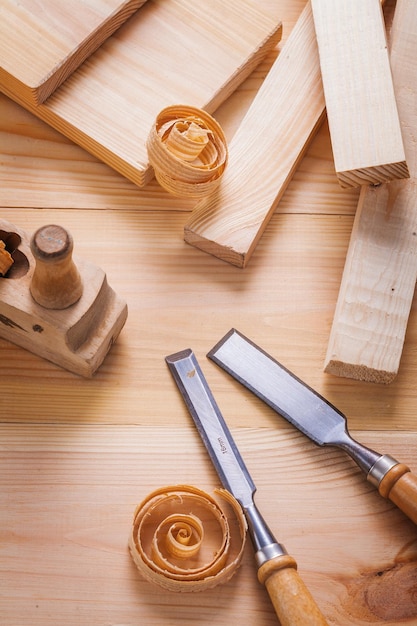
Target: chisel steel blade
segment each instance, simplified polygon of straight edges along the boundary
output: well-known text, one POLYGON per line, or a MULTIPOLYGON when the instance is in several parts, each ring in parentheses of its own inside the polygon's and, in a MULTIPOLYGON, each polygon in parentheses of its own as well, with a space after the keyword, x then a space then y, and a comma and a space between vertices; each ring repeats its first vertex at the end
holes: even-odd
POLYGON ((332 445, 341 447, 352 456, 364 471, 368 472, 381 455, 358 443, 348 433, 345 416, 320 395, 259 347, 233 328, 208 354, 209 357, 296 427, 318 445, 332 445))
POLYGON ((203 374, 195 356, 191 350, 187 349, 173 355, 166 357, 167 364, 180 390, 213 462, 223 485, 240 503, 244 509, 252 503, 256 487, 239 452, 203 374))
POLYGON ((220 411, 197 360, 192 350, 187 349, 166 357, 166 362, 174 378, 221 480, 223 485, 236 499, 241 505, 245 514, 256 553, 256 557, 259 564, 270 558, 270 551, 281 555, 286 553, 285 549, 277 543, 272 533, 256 507, 253 497, 256 489, 242 458, 220 411))
POLYGON ((329 445, 336 446, 347 452, 363 471, 382 496, 390 499, 417 524, 417 478, 406 465, 401 464, 388 454, 381 454, 359 443, 349 434, 345 416, 324 398, 249 339, 235 329, 231 329, 209 352, 207 356, 240 382, 318 445, 322 446, 329 445))
POLYGON ((267 403, 318 445, 332 444, 337 437, 343 436, 346 426, 345 416, 322 397, 269 355, 233 328, 208 354, 210 358, 267 403))

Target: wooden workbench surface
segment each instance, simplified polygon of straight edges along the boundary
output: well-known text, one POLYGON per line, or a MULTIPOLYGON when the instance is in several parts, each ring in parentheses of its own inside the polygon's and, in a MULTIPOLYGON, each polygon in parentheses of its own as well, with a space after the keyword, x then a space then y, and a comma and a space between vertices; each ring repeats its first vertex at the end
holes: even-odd
MULTIPOLYGON (((330 448, 318 448, 204 357, 208 351, 233 326, 254 340, 346 414, 351 433, 363 443, 408 464, 417 471, 416 425, 417 403, 417 300, 412 308, 399 375, 388 387, 323 374, 323 365, 359 191, 341 189, 336 181, 326 120, 310 146, 246 269, 242 270, 199 251, 183 242, 183 225, 194 203, 170 197, 153 182, 144 189, 139 189, 2 95, 0 99, 0 216, 30 233, 46 223, 60 223, 73 234, 76 254, 105 269, 110 285, 128 304, 130 317, 95 378, 83 379, 0 339, 0 623, 5 626, 108 626, 208 624, 266 626, 278 623, 265 589, 257 581, 252 548, 248 541, 241 567, 230 582, 203 594, 182 595, 166 592, 142 580, 129 555, 127 541, 135 507, 149 492, 164 485, 189 483, 211 492, 220 483, 163 359, 166 355, 189 346, 194 350, 257 485, 257 503, 275 533, 299 564, 299 571, 331 625, 417 624, 417 529, 398 509, 380 497, 344 452, 330 448)), ((274 58, 272 54, 215 114, 230 140, 274 58)), ((306 1, 262 0, 266 8, 280 4, 285 40, 306 1)))

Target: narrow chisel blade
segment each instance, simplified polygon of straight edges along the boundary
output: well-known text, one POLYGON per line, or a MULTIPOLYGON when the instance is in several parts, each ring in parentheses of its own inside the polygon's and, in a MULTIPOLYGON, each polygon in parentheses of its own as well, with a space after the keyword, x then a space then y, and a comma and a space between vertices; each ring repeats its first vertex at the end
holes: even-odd
POLYGON ((248 529, 255 551, 255 557, 258 567, 258 579, 266 587, 278 617, 282 626, 290 626, 307 623, 311 626, 327 626, 327 623, 297 571, 297 563, 277 541, 256 506, 253 498, 255 490, 255 486, 211 392, 201 369, 193 352, 187 349, 166 357, 167 364, 180 391, 215 467, 224 486, 242 506, 248 525, 248 529))
POLYGON ((240 503, 244 508, 251 505, 256 488, 220 411, 193 352, 188 349, 166 357, 166 361, 171 372, 181 391, 187 406, 193 418, 200 435, 203 440, 223 485, 240 503))

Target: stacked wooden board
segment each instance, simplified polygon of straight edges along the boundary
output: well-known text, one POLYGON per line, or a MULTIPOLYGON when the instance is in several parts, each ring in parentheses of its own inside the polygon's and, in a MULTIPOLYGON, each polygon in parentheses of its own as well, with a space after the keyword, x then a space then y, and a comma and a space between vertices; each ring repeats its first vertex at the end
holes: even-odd
MULTIPOLYGON (((417 467, 415 422, 417 318, 411 316, 401 376, 391 386, 380 388, 322 374, 321 365, 353 220, 356 191, 339 189, 332 173, 327 127, 323 125, 246 271, 241 271, 180 243, 184 214, 163 209, 172 201, 153 184, 136 192, 128 206, 124 192, 113 202, 116 186, 124 180, 10 100, 2 124, 6 157, 17 164, 10 177, 16 193, 10 206, 1 187, 3 216, 32 230, 52 219, 69 225, 81 254, 105 266, 112 281, 129 299, 130 322, 95 380, 82 380, 1 339, 2 423, 1 487, 2 501, 2 622, 27 626, 86 623, 92 626, 108 623, 182 626, 189 622, 204 626, 241 620, 247 626, 272 626, 276 620, 256 577, 250 545, 238 574, 226 585, 206 594, 168 595, 138 578, 125 545, 134 508, 147 492, 173 480, 213 488, 220 485, 215 471, 164 366, 163 355, 191 344, 204 360, 207 350, 235 322, 343 410, 360 441, 417 467), (103 191, 89 211, 84 197, 74 200, 77 190, 86 189, 93 180, 103 191), (39 209, 18 208, 33 189, 39 209), (159 200, 162 211, 144 211, 159 200)), ((347 456, 331 448, 318 448, 245 390, 240 390, 208 361, 206 372, 258 485, 259 502, 286 547, 299 556, 300 566, 331 625, 360 626, 412 623, 417 619, 415 584, 417 565, 415 527, 366 483, 347 456)), ((220 112, 226 129, 235 129, 241 118, 241 102, 253 97, 261 74, 259 70, 220 112)), ((290 0, 287 14, 294 20, 306 2, 290 0)))
POLYGON ((409 179, 375 187, 362 187, 340 289, 325 361, 325 370, 330 373, 378 383, 391 383, 398 373, 417 276, 417 151, 415 138, 417 130, 416 104, 417 78, 415 63, 417 56, 417 6, 413 0, 398 0, 390 38, 390 58, 410 175, 409 179))
POLYGON ((45 0, 41 3, 31 0, 3 0, 0 6, 0 88, 7 88, 24 100, 36 105, 43 101, 87 58, 145 2, 145 0, 74 0, 70 3, 66 0, 45 0))
POLYGON ((335 3, 331 0, 311 0, 314 23, 317 40, 322 78, 336 173, 342 187, 375 184, 408 177, 408 173, 388 54, 384 20, 379 0, 353 0, 348 3, 335 3))
POLYGON ((341 186, 356 186, 362 183, 375 183, 408 176, 400 127, 385 42, 385 32, 378 0, 367 0, 364 6, 349 4, 346 16, 339 5, 324 6, 324 18, 319 10, 322 6, 320 0, 314 4, 318 15, 314 19, 313 5, 308 3, 231 142, 229 167, 220 190, 215 194, 199 202, 185 226, 184 237, 187 242, 239 267, 246 267, 256 246, 326 110, 328 115, 335 157, 339 157, 335 166, 341 186), (375 42, 366 62, 361 52, 366 45, 364 30, 355 26, 360 16, 368 14, 375 42), (329 37, 331 46, 325 36, 336 31, 338 26, 347 41, 329 37), (346 84, 346 73, 337 74, 343 61, 351 74, 351 81, 346 84), (322 51, 319 55, 316 22, 326 22, 319 31, 322 51), (369 65, 374 61, 372 84, 366 88, 369 65), (351 31, 362 33, 348 46, 351 31), (354 66, 350 68, 352 58, 356 59, 356 66, 365 66, 362 73, 354 66), (327 89, 323 91, 322 78, 324 64, 327 89), (335 52, 340 51, 340 62, 335 64, 335 52), (357 102, 357 92, 362 90, 362 101, 357 102), (330 114, 327 105, 329 100, 331 105, 330 114))
POLYGON ((251 258, 252 254, 310 141, 323 118, 325 107, 316 39, 310 2, 308 2, 278 57, 269 72, 233 138, 229 147, 229 163, 219 190, 214 194, 200 201, 185 224, 184 235, 186 241, 206 252, 239 267, 245 267, 251 258))
POLYGON ((200 201, 185 224, 184 237, 187 242, 238 267, 246 266, 295 169, 326 107, 337 176, 342 187, 361 186, 362 190, 326 358, 325 370, 330 373, 376 382, 390 383, 397 374, 416 280, 415 245, 416 222, 415 145, 416 119, 412 99, 415 95, 415 74, 411 61, 417 54, 416 5, 398 0, 392 33, 390 62, 380 4, 377 0, 350 3, 348 7, 322 0, 313 0, 307 6, 234 137, 230 147, 230 163, 223 184, 215 194, 200 201), (297 91, 291 81, 296 76, 297 91))
POLYGON ((145 143, 151 126, 160 110, 169 105, 183 103, 205 109, 211 113, 231 94, 281 38, 281 25, 278 19, 265 14, 251 0, 211 0, 210 4, 188 0, 148 0, 137 13, 104 43, 43 103, 36 105, 11 85, 3 82, 0 87, 4 93, 128 178, 139 186, 145 185, 153 176, 148 160, 145 143))
MULTIPOLYGON (((413 259, 414 213, 415 181, 412 133, 407 138, 406 155, 402 136, 415 126, 406 100, 401 61, 394 66, 395 92, 392 79, 379 0, 353 1, 348 9, 325 0, 310 0, 231 142, 229 166, 219 191, 199 203, 184 227, 185 241, 239 267, 245 267, 327 108, 337 177, 342 186, 363 185, 325 365, 326 372, 380 382, 390 382, 397 373, 415 281, 413 259), (410 176, 411 180, 393 182, 378 189, 367 186, 410 176), (374 284, 378 275, 384 276, 384 290, 374 284), (354 293, 361 294, 356 308, 352 305, 354 293), (363 23, 370 25, 364 37, 363 23), (395 94, 401 111, 399 119, 395 94), (364 296, 368 304, 364 314, 364 296)), ((184 102, 213 112, 281 39, 280 21, 264 15, 247 0, 244 12, 237 0, 227 4, 214 0, 209 9, 189 0, 149 0, 145 2, 93 3, 84 2, 84 9, 101 10, 102 26, 94 31, 92 18, 86 20, 89 36, 79 34, 66 57, 59 46, 55 57, 48 48, 49 71, 43 68, 37 79, 24 73, 38 68, 0 45, 0 90, 141 187, 153 178, 144 143, 157 113, 168 104, 184 102), (124 26, 120 26, 134 10, 145 4, 124 26), (90 57, 74 72, 83 55, 90 57), (104 39, 99 51, 91 53, 104 39)), ((1 28, 10 37, 12 20, 19 24, 18 6, 30 14, 31 0, 20 3, 9 0, 0 10, 8 15, 1 28)), ((54 10, 34 13, 39 31, 45 18, 65 23, 65 4, 53 3, 54 10)), ((404 37, 397 18, 394 32, 408 47, 397 54, 406 60, 416 54, 412 34, 404 37)), ((413 24, 413 8, 399 1, 396 13, 413 24)), ((11 39, 23 50, 20 29, 11 39)), ((31 33, 30 18, 22 25, 31 33)), ((45 39, 56 44, 57 35, 45 39)))

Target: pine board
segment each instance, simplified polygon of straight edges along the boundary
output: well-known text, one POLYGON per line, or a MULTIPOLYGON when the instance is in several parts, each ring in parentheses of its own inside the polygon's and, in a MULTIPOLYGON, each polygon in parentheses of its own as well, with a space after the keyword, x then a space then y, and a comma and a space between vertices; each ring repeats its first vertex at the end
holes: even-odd
POLYGON ((320 64, 311 5, 307 3, 305 9, 294 27, 279 56, 272 67, 230 143, 229 165, 224 175, 220 189, 213 195, 200 201, 185 224, 184 237, 187 242, 204 251, 241 268, 246 267, 261 236, 266 228, 325 112, 325 102, 322 85, 320 64))
POLYGON ((417 228, 417 150, 415 140, 417 129, 416 109, 417 77, 415 69, 415 60, 417 56, 417 5, 411 0, 398 0, 390 38, 390 57, 410 175, 410 179, 391 183, 374 188, 363 188, 360 196, 335 312, 325 362, 326 372, 381 383, 391 383, 398 373, 417 276, 416 238, 417 228))
POLYGON ((36 107, 25 101, 6 86, 1 87, 7 95, 141 187, 151 180, 153 174, 148 162, 145 143, 150 127, 160 110, 170 104, 184 103, 213 112, 237 87, 281 38, 280 20, 258 9, 255 3, 245 0, 213 0, 208 4, 191 0, 148 0, 142 8, 70 76, 46 102, 36 107))
MULTIPOLYGON (((195 199, 178 198, 164 191, 154 179, 144 188, 140 188, 1 93, 0 96, 0 205, 6 207, 38 207, 54 209, 77 207, 97 209, 107 206, 118 210, 175 211, 190 212, 195 206, 195 199)), ((353 215, 357 207, 358 188, 341 189, 335 177, 327 123, 324 122, 313 139, 293 178, 280 202, 280 212, 311 214, 318 211, 330 214, 337 212, 344 215, 353 215), (308 194, 299 194, 299 180, 309 189, 308 194)), ((272 53, 216 111, 216 118, 220 120, 227 137, 232 137, 273 61, 272 53)), ((183 228, 183 223, 177 236, 182 238, 183 228)))
MULTIPOLYGON (((24 227, 29 234, 47 223, 63 224, 74 237, 74 254, 103 268, 112 287, 128 304, 128 320, 94 380, 87 381, 1 339, 0 381, 1 393, 0 417, 18 424, 44 422, 51 424, 68 420, 82 428, 87 415, 90 423, 123 423, 133 425, 149 421, 156 426, 165 426, 175 395, 166 402, 167 374, 163 357, 184 347, 192 347, 200 358, 233 326, 238 328, 346 413, 352 429, 364 427, 376 430, 413 430, 415 426, 415 400, 417 321, 414 311, 403 356, 404 376, 383 388, 322 373, 322 365, 353 220, 352 216, 340 212, 323 214, 320 207, 328 201, 321 184, 315 190, 318 201, 313 213, 294 212, 274 215, 249 267, 244 271, 226 264, 219 273, 217 260, 185 244, 180 237, 184 214, 174 211, 149 211, 138 206, 127 209, 112 210, 104 200, 100 208, 88 210, 82 204, 72 209, 2 209, 2 218, 24 227)), ((263 404, 247 397, 236 410, 236 394, 220 369, 209 363, 211 381, 216 384, 216 395, 223 408, 242 426, 263 425, 263 404)), ((307 195, 304 175, 297 183, 298 196, 307 195)))
MULTIPOLYGON (((135 507, 150 492, 161 486, 182 483, 195 485, 211 493, 220 484, 201 440, 184 412, 184 423, 175 427, 103 425, 37 425, 36 429, 22 425, 18 432, 10 423, 1 427, 4 452, 0 460, 0 492, 7 505, 2 508, 2 618, 5 625, 53 626, 83 623, 95 626, 106 624, 136 624, 180 626, 198 621, 201 626, 242 622, 250 626, 276 626, 277 620, 264 588, 257 581, 252 546, 247 544, 241 567, 229 582, 205 593, 183 594, 169 593, 143 580, 133 565, 127 549, 127 540, 135 507)), ((331 626, 396 626, 400 623, 415 624, 415 598, 413 593, 416 568, 415 528, 401 513, 380 497, 341 451, 319 450, 298 433, 283 431, 278 426, 266 428, 232 428, 236 441, 257 485, 256 502, 278 538, 298 562, 300 573, 331 626)), ((363 431, 356 435, 375 447, 390 445, 391 453, 417 465, 416 449, 409 447, 406 434, 391 436, 363 431)), ((172 407, 182 406, 178 394, 172 407)))
MULTIPOLYGON (((247 268, 243 271, 208 256, 182 242, 184 215, 153 184, 135 191, 126 181, 15 104, 1 110, 0 204, 11 202, 1 210, 2 217, 31 231, 48 222, 57 221, 72 231, 77 254, 105 268, 110 283, 129 302, 128 322, 94 380, 82 379, 4 340, 0 340, 0 393, 1 626, 93 626, 139 624, 181 626, 243 623, 248 626, 276 626, 277 621, 265 591, 257 582, 250 543, 235 579, 207 594, 187 596, 165 593, 142 581, 131 562, 126 543, 134 507, 150 490, 178 479, 211 490, 219 484, 210 461, 163 361, 164 355, 187 346, 194 348, 258 488, 256 501, 279 539, 297 558, 303 576, 332 626, 414 626, 417 622, 416 581, 416 529, 392 504, 382 500, 342 451, 317 448, 204 356, 233 324, 269 351, 346 413, 352 433, 365 444, 392 455, 416 469, 417 329, 416 298, 412 307, 402 359, 401 373, 391 385, 377 386, 323 373, 322 364, 357 203, 357 189, 341 189, 335 177, 327 125, 323 124, 294 175, 247 268), (39 209, 30 208, 31 191, 39 209)), ((217 111, 228 130, 240 125, 241 104, 255 94, 262 68, 217 111)), ((305 2, 288 0, 279 3, 293 25, 305 2)))
POLYGON ((2 0, 0 7, 0 88, 6 88, 30 103, 36 105, 43 101, 90 55, 139 8, 144 4, 145 0, 62 0, 2 0))
POLYGON ((229 150, 229 162, 220 186, 216 192, 198 203, 184 227, 185 241, 206 252, 241 268, 247 265, 254 250, 308 145, 322 119, 325 108, 316 40, 310 2, 307 4, 230 143, 229 150))
MULTIPOLYGON (((163 360, 165 355, 188 346, 194 349, 258 487, 257 503, 279 538, 298 560, 301 574, 333 626, 397 626, 402 615, 409 611, 411 625, 417 617, 413 584, 416 569, 415 528, 397 509, 377 495, 343 451, 317 448, 204 356, 233 324, 264 347, 346 413, 353 434, 362 442, 417 467, 415 422, 417 317, 411 325, 402 376, 391 385, 382 388, 323 374, 321 364, 353 219, 333 204, 327 178, 308 184, 314 162, 329 161, 330 146, 321 144, 309 155, 309 168, 300 170, 291 195, 294 209, 316 197, 315 211, 275 214, 246 272, 226 264, 220 273, 217 260, 185 245, 179 236, 184 215, 175 211, 146 211, 139 197, 137 207, 113 210, 103 197, 101 208, 86 210, 82 203, 71 209, 2 209, 2 216, 31 230, 54 220, 65 225, 74 236, 75 253, 105 268, 110 283, 128 302, 130 317, 94 380, 80 378, 4 340, 0 340, 0 425, 1 441, 0 468, 2 619, 6 626, 71 626, 80 622, 95 626, 136 623, 178 626, 197 620, 206 626, 217 620, 227 625, 239 619, 249 626, 276 626, 276 618, 264 589, 257 582, 250 543, 236 578, 210 593, 185 597, 160 591, 143 582, 130 561, 126 543, 134 507, 150 490, 175 481, 185 481, 210 490, 219 484, 210 461, 163 360), (390 614, 374 598, 389 587, 385 596, 397 613, 390 614), (401 591, 399 604, 391 602, 395 591, 401 591)), ((69 188, 74 174, 71 169, 61 174, 69 188)))
POLYGON ((336 174, 342 187, 381 183, 407 177, 408 173, 388 53, 384 20, 380 0, 352 0, 348 3, 333 2, 333 0, 311 0, 314 23, 317 39, 322 79, 334 157, 336 174))

